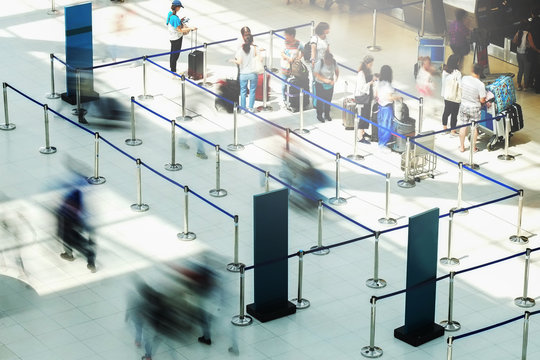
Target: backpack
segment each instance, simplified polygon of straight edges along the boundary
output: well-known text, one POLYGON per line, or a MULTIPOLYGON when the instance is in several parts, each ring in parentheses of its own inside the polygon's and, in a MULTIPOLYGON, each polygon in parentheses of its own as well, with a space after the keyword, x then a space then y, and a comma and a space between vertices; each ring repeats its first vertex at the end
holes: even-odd
POLYGON ((291 75, 298 78, 304 78, 308 76, 308 69, 300 59, 295 59, 292 63, 290 69, 291 75))
POLYGON ((312 42, 311 39, 304 45, 303 52, 303 57, 305 60, 305 61, 309 63, 311 60, 311 45, 313 44, 317 44, 317 42, 312 42))

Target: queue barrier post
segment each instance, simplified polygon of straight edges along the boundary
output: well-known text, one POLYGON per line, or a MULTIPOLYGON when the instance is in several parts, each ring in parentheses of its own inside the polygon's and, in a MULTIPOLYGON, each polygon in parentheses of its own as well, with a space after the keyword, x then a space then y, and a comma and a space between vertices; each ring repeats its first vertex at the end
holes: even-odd
POLYGON ((51 9, 47 11, 47 14, 50 15, 55 15, 59 14, 59 11, 56 9, 55 4, 55 0, 51 0, 51 9))
POLYGON ((348 155, 347 158, 359 161, 364 160, 364 156, 357 154, 358 133, 358 124, 359 120, 355 115, 354 122, 354 129, 353 134, 354 138, 353 139, 353 154, 348 155))
POLYGON ((396 219, 390 217, 389 203, 390 191, 390 181, 391 175, 390 173, 386 173, 385 178, 385 217, 383 218, 378 219, 378 222, 382 224, 389 225, 394 225, 398 222, 397 221, 396 219))
POLYGON ((50 146, 49 131, 49 124, 48 109, 48 105, 44 103, 43 107, 44 111, 44 115, 45 137, 45 146, 40 148, 39 152, 43 154, 52 154, 57 152, 56 148, 52 146, 50 146))
POLYGON ((522 360, 526 360, 527 358, 528 337, 529 329, 529 322, 530 312, 526 311, 524 315, 523 333, 522 348, 522 354, 521 358, 522 360))
POLYGON ((500 160, 510 161, 515 160, 515 156, 511 155, 508 154, 509 143, 510 131, 510 120, 508 116, 504 116, 505 130, 505 139, 504 154, 499 155, 496 157, 500 160))
POLYGON ((233 108, 233 143, 227 146, 228 150, 235 151, 239 151, 244 150, 244 146, 243 145, 238 143, 238 126, 237 121, 238 105, 235 101, 233 108))
POLYGON ((330 249, 326 247, 322 244, 322 238, 323 228, 322 224, 323 222, 323 211, 324 207, 323 202, 320 198, 318 201, 318 241, 317 245, 311 247, 310 250, 314 250, 312 253, 315 255, 327 255, 330 251, 330 249))
POLYGON ((528 290, 529 277, 530 259, 531 249, 527 247, 525 257, 524 285, 523 288, 523 296, 519 297, 514 300, 515 305, 520 307, 525 308, 533 307, 535 304, 535 300, 527 296, 528 290))
POLYGON ((375 235, 375 239, 374 243, 375 247, 374 254, 374 269, 373 278, 366 280, 366 286, 377 289, 386 287, 387 283, 385 280, 379 278, 378 274, 379 268, 379 240, 380 232, 376 230, 375 235))
POLYGON ((376 45, 376 37, 377 17, 377 9, 373 9, 372 26, 372 45, 366 47, 370 51, 380 51, 381 49, 381 47, 376 45))
POLYGON ((169 171, 178 171, 182 169, 182 165, 180 163, 176 163, 175 156, 175 145, 176 141, 175 140, 176 124, 175 120, 171 120, 171 162, 164 165, 164 168, 169 171))
POLYGON ((418 134, 422 132, 422 128, 424 115, 424 99, 425 98, 421 97, 419 99, 419 115, 418 128, 417 132, 418 134))
POLYGON ((362 348, 361 351, 362 356, 369 358, 377 358, 383 356, 383 350, 379 347, 375 346, 375 328, 376 306, 376 297, 372 296, 370 300, 371 306, 370 332, 370 341, 369 345, 362 348))
POLYGON ((406 136, 406 144, 404 172, 404 179, 398 181, 398 186, 404 188, 411 188, 415 187, 416 183, 416 181, 410 177, 410 171, 411 153, 411 149, 410 138, 406 136))
POLYGON ((340 160, 341 158, 340 153, 336 153, 336 161, 335 159, 336 165, 336 196, 329 199, 330 204, 338 206, 342 205, 347 203, 347 199, 340 197, 339 191, 340 193, 340 160))
POLYGON ((78 116, 79 120, 79 122, 84 123, 85 123, 84 118, 85 113, 86 115, 86 111, 85 109, 81 107, 81 73, 79 68, 75 69, 76 81, 76 108, 72 110, 72 114, 78 116))
POLYGON ((226 190, 221 188, 220 185, 220 147, 219 145, 215 145, 216 157, 216 186, 215 188, 210 190, 209 194, 214 197, 223 197, 227 195, 227 191, 226 190))
POLYGON ((190 115, 186 115, 186 82, 185 75, 181 75, 181 100, 182 114, 175 119, 178 121, 190 121, 193 119, 190 115))
POLYGON ((286 142, 285 147, 286 145, 286 151, 289 151, 290 149, 290 128, 286 128, 286 136, 285 138, 286 142))
POLYGON ((207 82, 207 62, 208 64, 207 58, 208 48, 208 44, 205 42, 203 45, 203 50, 204 48, 203 55, 203 81, 199 83, 198 84, 198 85, 202 86, 211 87, 213 84, 211 82, 207 82))
POLYGON ((137 186, 137 203, 131 205, 131 209, 136 212, 145 212, 149 210, 149 205, 142 203, 142 191, 141 170, 141 160, 138 158, 136 161, 137 186))
POLYGON ((141 100, 153 100, 153 96, 148 94, 147 95, 146 78, 147 80, 146 71, 146 64, 147 56, 143 56, 142 60, 143 60, 142 66, 143 80, 143 94, 138 96, 138 99, 141 100))
POLYGON ((447 338, 447 360, 452 360, 452 353, 453 337, 451 336, 447 338))
POLYGON ((310 32, 312 38, 315 34, 315 21, 312 20, 311 23, 310 28, 310 32))
POLYGON ((300 125, 299 129, 295 129, 294 131, 300 134, 309 134, 310 132, 309 130, 304 128, 304 90, 300 88, 299 97, 299 111, 300 125))
POLYGON ((233 325, 238 326, 246 326, 252 324, 253 320, 249 315, 245 315, 245 265, 241 263, 239 268, 240 276, 240 308, 239 315, 234 315, 231 321, 233 325))
POLYGON ((516 244, 523 245, 528 243, 529 242, 528 237, 522 235, 521 223, 522 223, 523 201, 523 199, 524 193, 522 189, 519 190, 518 203, 518 216, 517 231, 516 235, 513 235, 508 239, 512 242, 516 244))
POLYGON ((421 20, 421 25, 419 34, 421 38, 422 37, 423 37, 425 33, 425 22, 426 4, 426 0, 423 0, 422 5, 421 20))
POLYGON ((270 35, 269 46, 269 50, 270 62, 269 60, 270 71, 274 73, 278 71, 278 69, 273 67, 273 48, 274 30, 270 30, 269 36, 270 35))
POLYGON ((189 241, 194 240, 196 239, 196 235, 193 231, 189 231, 188 218, 189 207, 188 206, 189 192, 189 188, 186 184, 184 187, 184 217, 183 215, 184 228, 183 232, 177 234, 177 238, 180 240, 189 241))
POLYGON ((453 223, 454 211, 450 209, 449 214, 448 235, 448 237, 447 256, 440 259, 440 263, 443 265, 453 266, 454 265, 459 265, 460 262, 458 258, 451 257, 451 247, 452 237, 453 223))
POLYGON ((54 55, 52 52, 50 55, 50 65, 51 85, 51 92, 47 94, 46 93, 46 98, 51 99, 55 99, 60 98, 60 94, 56 93, 55 88, 54 66, 54 55))
POLYGON ((269 192, 270 190, 270 186, 269 182, 270 178, 270 173, 269 171, 265 171, 265 192, 269 192))
POLYGON ((452 210, 457 213, 461 215, 466 215, 470 212, 467 209, 463 210, 462 203, 463 181, 463 162, 459 162, 458 165, 459 172, 458 173, 458 187, 457 202, 457 206, 451 209, 452 210))
POLYGON ((130 117, 131 137, 130 139, 125 139, 125 144, 131 146, 137 146, 142 144, 142 140, 141 139, 137 139, 135 134, 136 130, 135 121, 134 97, 135 96, 131 96, 130 117))
POLYGON ((477 127, 477 123, 476 121, 472 121, 472 123, 470 133, 470 142, 469 157, 469 161, 466 165, 472 169, 476 170, 480 168, 480 166, 479 165, 474 163, 473 159, 473 155, 476 149, 476 139, 477 127))
POLYGON ((98 185, 102 184, 106 182, 105 178, 99 175, 99 141, 100 137, 99 132, 95 132, 94 137, 95 135, 94 146, 95 153, 94 160, 94 175, 91 177, 87 177, 87 182, 92 185, 98 185))
POLYGON ((440 325, 444 327, 445 331, 453 332, 454 331, 458 331, 461 327, 459 322, 453 320, 453 309, 454 287, 454 283, 455 271, 451 271, 449 278, 449 292, 448 315, 448 319, 441 322, 440 321, 440 325))
POLYGON ((301 249, 298 253, 299 262, 298 275, 298 287, 297 298, 292 299, 291 302, 295 305, 297 309, 304 309, 310 306, 310 301, 302 297, 302 292, 303 270, 303 259, 304 253, 301 249))
POLYGON ((272 106, 271 106, 267 104, 268 96, 268 79, 270 75, 267 74, 268 68, 266 63, 267 63, 266 53, 265 52, 264 62, 263 81, 262 79, 263 92, 262 90, 263 96, 263 105, 258 107, 257 110, 260 111, 271 111, 273 110, 272 106))
POLYGON ((6 82, 3 82, 2 87, 3 85, 3 94, 4 114, 5 123, 0 125, 0 130, 9 131, 9 130, 13 130, 17 127, 14 123, 10 123, 9 120, 8 102, 7 93, 7 86, 8 86, 6 82))
POLYGON ((239 272, 245 265, 239 262, 238 258, 239 256, 239 232, 238 215, 234 215, 234 257, 233 262, 228 264, 226 268, 227 268, 228 271, 233 272, 239 272))

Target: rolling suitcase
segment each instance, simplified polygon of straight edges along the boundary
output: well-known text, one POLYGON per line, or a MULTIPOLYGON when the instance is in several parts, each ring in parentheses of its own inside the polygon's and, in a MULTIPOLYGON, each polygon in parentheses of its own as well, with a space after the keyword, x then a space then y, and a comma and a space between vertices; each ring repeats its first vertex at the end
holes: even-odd
MULTIPOLYGON (((189 53, 188 58, 188 77, 194 80, 199 80, 203 78, 203 52, 199 50, 194 50, 189 53)), ((197 30, 195 30, 195 48, 197 45, 197 30)), ((193 41, 193 35, 191 35, 191 47, 194 48, 193 41)))
POLYGON ((524 127, 524 123, 522 111, 520 104, 515 103, 510 106, 508 110, 508 114, 510 118, 510 132, 516 132, 520 130, 524 127))
MULTIPOLYGON (((258 74, 258 79, 255 97, 255 100, 259 101, 263 101, 263 74, 258 74)), ((266 74, 267 78, 267 96, 269 96, 270 92, 270 74, 266 74)))
POLYGON ((356 102, 354 98, 345 98, 343 101, 343 105, 342 107, 349 111, 342 111, 342 121, 343 125, 345 128, 345 130, 353 130, 354 128, 354 123, 356 116, 356 102))
MULTIPOLYGON (((298 112, 300 107, 299 104, 300 90, 294 86, 289 86, 285 93, 287 106, 287 109, 293 112, 298 112)), ((288 82, 301 88, 308 91, 309 85, 309 77, 297 77, 293 76, 288 79, 288 82)), ((307 109, 309 102, 310 97, 304 92, 304 104, 303 102, 304 109, 307 109)))

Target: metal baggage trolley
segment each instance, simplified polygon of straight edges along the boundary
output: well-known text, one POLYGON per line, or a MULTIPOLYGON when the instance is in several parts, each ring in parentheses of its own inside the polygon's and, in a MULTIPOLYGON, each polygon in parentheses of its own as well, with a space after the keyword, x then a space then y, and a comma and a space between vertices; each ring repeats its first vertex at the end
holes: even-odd
POLYGON ((422 37, 418 37, 418 53, 417 60, 421 57, 429 56, 433 65, 440 71, 442 71, 442 67, 445 62, 445 37, 440 37, 432 36, 430 37, 424 36, 422 37))
MULTIPOLYGON (((409 163, 410 167, 409 171, 409 175, 417 181, 427 177, 434 178, 434 174, 437 164, 437 156, 433 153, 419 146, 411 146, 411 150, 409 156, 409 163)), ((432 151, 434 147, 434 136, 425 136, 414 140, 414 141, 432 151)), ((404 152, 401 157, 401 168, 404 172, 405 167, 407 152, 404 152)), ((433 133, 433 131, 428 131, 420 133, 422 135, 433 133)))

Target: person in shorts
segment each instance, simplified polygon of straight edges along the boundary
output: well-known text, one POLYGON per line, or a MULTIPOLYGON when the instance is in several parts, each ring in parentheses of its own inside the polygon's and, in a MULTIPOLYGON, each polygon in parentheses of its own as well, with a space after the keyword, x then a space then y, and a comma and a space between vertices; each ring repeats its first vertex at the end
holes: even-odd
MULTIPOLYGON (((462 79, 462 93, 458 116, 458 125, 464 125, 469 124, 474 121, 481 121, 481 106, 486 102, 486 90, 483 82, 479 79, 483 68, 481 64, 473 64, 472 75, 464 76, 462 79)), ((459 148, 461 152, 465 152, 465 138, 468 133, 468 125, 460 128, 459 132, 460 144, 459 148)), ((478 135, 478 130, 476 129, 474 134, 472 134, 473 138, 472 143, 476 144, 476 140, 478 135)), ((473 151, 479 151, 476 147, 473 151)))

